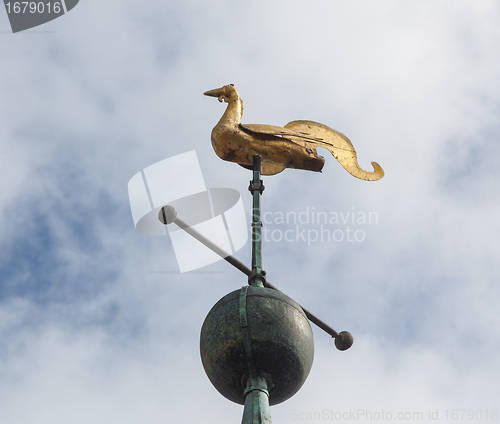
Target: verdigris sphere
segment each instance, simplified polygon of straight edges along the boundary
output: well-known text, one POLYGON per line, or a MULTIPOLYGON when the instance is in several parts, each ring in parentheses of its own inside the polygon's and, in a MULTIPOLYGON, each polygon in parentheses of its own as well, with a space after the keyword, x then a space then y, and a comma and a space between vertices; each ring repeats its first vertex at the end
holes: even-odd
MULTIPOLYGON (((313 335, 309 322, 302 309, 296 302, 281 292, 267 288, 250 286, 247 291, 246 310, 253 359, 258 372, 266 376, 270 405, 278 404, 292 397, 303 385, 311 369, 314 353, 313 335)), ((248 365, 245 353, 239 314, 239 305, 240 289, 226 295, 215 304, 208 314, 203 324, 200 339, 200 349, 203 366, 208 377, 216 389, 229 400, 244 405, 243 393, 245 381, 248 374, 248 365)))

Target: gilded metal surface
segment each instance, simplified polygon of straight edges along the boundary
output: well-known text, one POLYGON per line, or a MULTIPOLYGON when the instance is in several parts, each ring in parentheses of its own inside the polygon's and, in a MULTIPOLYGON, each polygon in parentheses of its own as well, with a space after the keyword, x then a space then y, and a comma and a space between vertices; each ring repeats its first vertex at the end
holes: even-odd
MULTIPOLYGON (((247 327, 250 338, 253 359, 258 375, 265 376, 269 393, 269 405, 275 405, 287 400, 297 392, 306 380, 312 365, 314 353, 313 337, 310 325, 304 313, 298 304, 281 292, 266 288, 249 286, 246 295, 246 305, 247 327)), ((208 314, 202 327, 200 338, 200 350, 203 366, 210 380, 216 389, 229 400, 244 405, 244 391, 247 385, 248 365, 244 347, 243 333, 240 322, 239 305, 240 291, 239 289, 220 299, 208 314)))
POLYGON ((319 172, 323 167, 325 159, 316 152, 317 147, 323 147, 329 150, 332 154, 351 175, 364 180, 373 181, 380 179, 384 176, 384 171, 376 162, 372 162, 374 171, 366 171, 359 167, 355 150, 349 139, 342 134, 324 125, 311 121, 293 121, 282 127, 269 125, 249 124, 244 125, 240 123, 243 112, 243 103, 237 91, 233 85, 228 85, 212 90, 203 93, 208 96, 217 97, 220 102, 225 101, 228 105, 222 117, 212 132, 212 145, 217 155, 224 160, 235 162, 250 169, 253 162, 253 156, 259 155, 262 160, 262 175, 273 175, 281 172, 286 168, 304 169, 319 172))

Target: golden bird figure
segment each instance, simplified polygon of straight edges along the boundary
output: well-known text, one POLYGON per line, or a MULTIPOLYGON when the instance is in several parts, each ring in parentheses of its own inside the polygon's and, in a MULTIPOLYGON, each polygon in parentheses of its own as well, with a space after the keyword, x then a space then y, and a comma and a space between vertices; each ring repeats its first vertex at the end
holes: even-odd
POLYGON ((224 160, 235 162, 246 168, 252 169, 253 156, 261 156, 261 174, 266 175, 273 175, 281 172, 286 168, 302 169, 320 172, 324 165, 325 159, 317 153, 316 148, 323 147, 329 150, 332 154, 349 173, 357 178, 369 181, 375 181, 380 179, 384 176, 384 172, 378 163, 372 161, 373 171, 366 171, 358 166, 356 152, 350 140, 342 134, 322 124, 311 121, 301 120, 290 122, 283 127, 257 124, 240 124, 243 112, 243 103, 234 85, 231 84, 203 93, 208 96, 217 97, 219 101, 229 103, 222 117, 212 131, 211 138, 213 147, 217 155, 224 160))

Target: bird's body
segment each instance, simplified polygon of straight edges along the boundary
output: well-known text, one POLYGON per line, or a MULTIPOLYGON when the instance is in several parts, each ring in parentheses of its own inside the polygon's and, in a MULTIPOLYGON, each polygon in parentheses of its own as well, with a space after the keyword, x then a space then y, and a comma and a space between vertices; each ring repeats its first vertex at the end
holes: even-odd
POLYGON ((374 172, 367 172, 358 167, 356 153, 349 139, 336 131, 324 125, 309 121, 293 121, 282 127, 269 125, 249 124, 245 125, 240 123, 243 111, 243 103, 233 85, 227 85, 222 88, 208 91, 203 94, 210 96, 218 97, 219 101, 226 101, 228 105, 224 114, 212 131, 212 145, 217 155, 224 160, 235 162, 246 168, 251 168, 254 156, 260 156, 262 164, 261 171, 263 175, 274 175, 288 168, 302 169, 320 172, 325 162, 324 158, 317 153, 316 147, 324 147, 331 151, 335 158, 343 165, 346 170, 356 177, 367 180, 376 180, 381 178, 384 174, 381 167, 373 161, 374 172))

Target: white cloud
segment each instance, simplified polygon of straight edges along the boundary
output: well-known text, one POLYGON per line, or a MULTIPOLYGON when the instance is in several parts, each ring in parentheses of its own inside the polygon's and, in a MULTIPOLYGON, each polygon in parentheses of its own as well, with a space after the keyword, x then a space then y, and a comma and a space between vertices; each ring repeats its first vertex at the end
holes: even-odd
MULTIPOLYGON (((313 119, 339 130, 352 140, 363 168, 376 160, 387 172, 376 184, 353 180, 325 150, 326 164, 322 175, 290 170, 265 180, 263 207, 269 211, 303 211, 307 206, 324 211, 377 211, 380 222, 366 226, 364 243, 269 243, 264 246, 264 264, 271 282, 337 329, 352 331, 356 345, 345 353, 336 352, 327 335, 315 330, 316 358, 309 381, 293 399, 271 410, 274 422, 297 422, 291 411, 347 410, 351 408, 397 412, 438 410, 442 421, 447 408, 494 410, 499 377, 497 354, 500 331, 497 315, 498 175, 497 171, 499 40, 499 3, 454 1, 263 2, 236 4, 226 1, 147 4, 121 0, 102 3, 82 2, 69 14, 42 27, 57 33, 1 34, 0 229, 0 421, 7 423, 153 422, 239 421, 242 408, 223 399, 211 386, 202 369, 197 344, 203 317, 220 297, 244 284, 246 279, 223 262, 207 269, 224 273, 183 275, 162 272, 178 270, 170 240, 135 234, 128 204, 127 181, 138 171, 165 158, 196 149, 207 186, 238 188, 249 210, 248 171, 217 158, 210 145, 210 132, 225 108, 202 92, 232 82, 246 103, 243 122, 282 125, 294 119, 313 119)), ((248 245, 237 257, 249 263, 248 245)))

